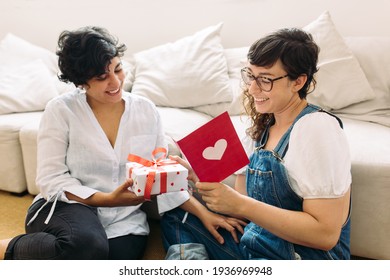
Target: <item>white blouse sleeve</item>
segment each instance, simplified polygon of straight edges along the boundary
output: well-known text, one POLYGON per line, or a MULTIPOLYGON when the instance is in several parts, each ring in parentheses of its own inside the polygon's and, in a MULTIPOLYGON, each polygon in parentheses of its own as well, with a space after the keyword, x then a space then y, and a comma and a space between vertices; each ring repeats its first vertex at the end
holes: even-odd
POLYGON ((351 183, 351 164, 349 147, 343 130, 335 118, 323 112, 319 112, 306 115, 299 120, 294 126, 291 132, 288 151, 285 156, 285 165, 287 169, 292 188, 300 196, 304 198, 333 198, 343 196, 347 191, 351 183))
POLYGON ((40 124, 38 135, 37 158, 37 164, 38 164, 36 181, 41 191, 41 195, 47 200, 49 200, 60 192, 62 201, 69 201, 63 193, 65 189, 83 198, 87 198, 96 192, 96 190, 82 185, 80 181, 70 175, 69 170, 66 164, 66 159, 69 137, 69 125, 65 117, 68 114, 66 106, 63 106, 61 100, 53 100, 47 105, 40 124))

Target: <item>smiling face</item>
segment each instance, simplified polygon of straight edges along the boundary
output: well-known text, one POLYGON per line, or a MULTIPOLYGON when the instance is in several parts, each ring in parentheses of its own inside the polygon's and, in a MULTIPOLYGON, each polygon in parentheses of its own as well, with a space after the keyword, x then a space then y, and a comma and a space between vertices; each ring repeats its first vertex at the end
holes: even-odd
MULTIPOLYGON (((254 98, 254 102, 256 111, 263 114, 268 113, 277 113, 282 111, 286 108, 297 98, 299 99, 298 95, 294 88, 293 83, 288 77, 276 80, 273 83, 272 90, 268 92, 263 91, 258 85, 256 81, 252 81, 248 86, 248 93, 254 98)), ((256 66, 248 63, 249 70, 253 76, 258 77, 260 76, 266 78, 270 79, 274 79, 285 76, 287 74, 283 67, 279 59, 274 65, 268 68, 256 66)))
POLYGON ((87 81, 89 82, 85 86, 88 101, 96 104, 113 104, 121 101, 122 97, 122 88, 124 81, 125 77, 125 73, 123 69, 121 61, 119 57, 114 57, 109 64, 105 73, 99 76, 94 77, 87 81))

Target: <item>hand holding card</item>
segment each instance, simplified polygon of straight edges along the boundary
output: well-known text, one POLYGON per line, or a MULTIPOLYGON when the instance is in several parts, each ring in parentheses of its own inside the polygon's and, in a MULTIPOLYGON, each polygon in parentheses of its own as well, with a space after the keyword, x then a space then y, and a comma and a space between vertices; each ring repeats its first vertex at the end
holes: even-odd
POLYGON ((249 160, 227 112, 226 111, 177 142, 179 147, 198 176, 200 181, 207 182, 220 182, 241 168, 249 163, 249 160))

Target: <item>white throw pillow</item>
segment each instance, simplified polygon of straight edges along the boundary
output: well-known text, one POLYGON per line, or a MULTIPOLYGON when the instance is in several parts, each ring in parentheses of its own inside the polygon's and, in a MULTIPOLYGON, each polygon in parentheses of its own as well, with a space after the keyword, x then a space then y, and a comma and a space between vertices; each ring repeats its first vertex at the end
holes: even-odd
POLYGON ((243 91, 241 79, 235 78, 230 78, 229 82, 233 95, 233 99, 231 102, 227 102, 211 104, 199 106, 191 108, 196 111, 215 117, 226 111, 228 112, 230 116, 240 115, 244 113, 243 100, 243 91))
POLYGON ((358 37, 354 36, 345 38, 347 44, 358 60, 375 94, 375 98, 367 101, 356 104, 335 111, 333 112, 342 117, 378 123, 390 127, 390 43, 390 37, 375 37, 371 36, 363 37, 358 37))
POLYGON ((242 103, 242 92, 243 90, 240 70, 245 67, 247 59, 247 54, 250 47, 240 47, 238 48, 230 48, 224 49, 224 54, 227 62, 229 81, 233 96, 233 100, 231 102, 227 102, 211 104, 193 107, 192 109, 209 115, 215 117, 226 111, 232 116, 236 115, 240 115, 245 112, 242 103))
POLYGON ((41 60, 54 75, 58 72, 57 56, 52 52, 44 48, 35 45, 23 39, 16 36, 9 32, 0 42, 0 69, 8 66, 9 65, 23 64, 39 59, 41 60))
POLYGON ((224 53, 227 61, 228 69, 228 73, 230 78, 234 78, 241 79, 241 69, 246 66, 247 59, 247 55, 249 50, 249 47, 241 47, 237 48, 228 48, 224 50, 224 53))
POLYGON ((126 76, 124 82, 123 89, 126 91, 130 92, 132 88, 134 82, 135 70, 135 64, 134 57, 132 56, 128 57, 126 57, 122 58, 122 61, 123 69, 125 72, 126 76))
POLYGON ((227 65, 222 44, 221 43, 220 33, 223 23, 206 28, 190 36, 185 37, 174 42, 162 45, 146 50, 134 54, 135 62, 135 77, 132 89, 132 93, 144 96, 152 100, 156 105, 161 106, 184 108, 216 103, 232 101, 232 93, 230 88, 227 65))
POLYGON ((302 29, 311 33, 314 39, 320 48, 319 60, 318 64, 319 70, 316 76, 317 84, 315 91, 308 95, 307 100, 312 103, 320 106, 328 110, 336 110, 353 104, 371 99, 375 97, 374 93, 368 82, 366 77, 359 64, 359 63, 338 32, 334 24, 328 11, 326 11, 317 19, 302 29))
POLYGON ((41 60, 36 60, 20 66, 10 67, 10 66, 4 70, 0 71, 0 114, 5 114, 19 112, 26 112, 43 110, 50 99, 58 95, 56 87, 54 83, 53 76, 41 60))

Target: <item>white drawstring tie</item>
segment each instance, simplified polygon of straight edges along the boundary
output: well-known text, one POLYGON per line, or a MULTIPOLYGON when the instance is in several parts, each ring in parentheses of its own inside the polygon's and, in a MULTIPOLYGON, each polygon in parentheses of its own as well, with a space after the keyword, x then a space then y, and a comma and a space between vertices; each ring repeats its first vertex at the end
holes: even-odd
POLYGON ((28 227, 37 217, 40 212, 48 203, 53 202, 53 204, 47 217, 44 223, 47 224, 48 224, 54 212, 56 205, 57 201, 61 194, 61 192, 59 192, 54 196, 53 196, 43 204, 40 208, 34 215, 27 224, 28 227))

